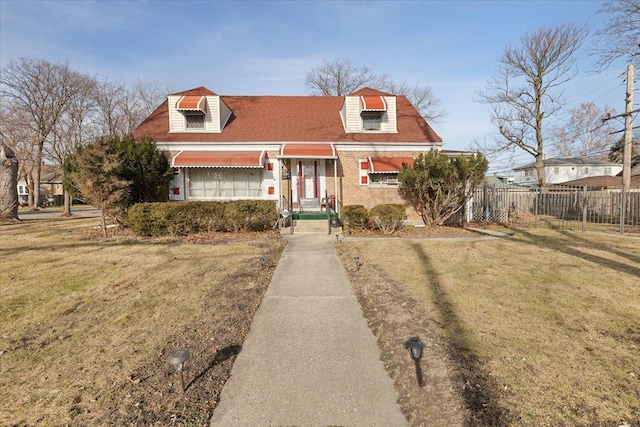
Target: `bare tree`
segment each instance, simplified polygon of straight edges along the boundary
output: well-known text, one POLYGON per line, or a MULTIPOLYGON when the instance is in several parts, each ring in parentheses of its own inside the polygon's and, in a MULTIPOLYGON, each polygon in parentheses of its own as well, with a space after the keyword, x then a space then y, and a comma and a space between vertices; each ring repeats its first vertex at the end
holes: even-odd
POLYGON ((341 59, 337 59, 331 62, 324 61, 322 65, 315 67, 306 74, 306 86, 312 90, 312 94, 316 95, 331 96, 344 96, 349 94, 360 88, 367 86, 376 89, 382 90, 387 84, 388 79, 386 75, 379 76, 374 74, 367 66, 355 67, 349 60, 341 59))
POLYGON ((501 136, 477 147, 487 155, 520 149, 534 156, 540 186, 544 186, 543 160, 545 153, 545 139, 543 133, 543 121, 554 115, 564 103, 561 94, 553 91, 575 76, 574 66, 575 62, 574 55, 585 39, 587 34, 585 28, 578 28, 574 23, 542 28, 532 33, 528 33, 520 38, 520 46, 507 45, 498 60, 500 69, 488 83, 486 90, 478 92, 479 101, 491 105, 491 120, 501 136))
POLYGON ((122 103, 120 99, 126 90, 124 83, 118 83, 107 80, 97 83, 93 94, 93 98, 96 104, 96 121, 100 128, 101 136, 120 136, 125 133, 125 127, 123 114, 121 114, 120 107, 122 103))
POLYGON ((127 121, 128 129, 126 134, 129 134, 161 104, 165 100, 168 93, 174 92, 169 87, 161 85, 157 83, 149 81, 137 80, 133 85, 129 91, 136 101, 132 104, 132 108, 127 108, 127 121))
POLYGON ((97 121, 102 129, 102 137, 124 137, 136 128, 164 99, 171 91, 163 88, 157 84, 140 80, 136 81, 132 87, 128 87, 126 83, 105 80, 97 84, 93 96, 97 106, 97 121))
POLYGON ((608 115, 614 115, 615 111, 607 106, 600 109, 592 102, 582 104, 570 110, 571 115, 568 122, 563 126, 553 126, 551 132, 552 150, 561 157, 577 157, 607 160, 609 149, 614 139, 608 122, 603 122, 602 119, 608 115))
POLYGON ((18 161, 13 152, 1 139, 0 142, 0 218, 18 219, 18 198, 17 189, 18 161))
POLYGON ((410 85, 404 82, 396 83, 386 75, 376 75, 366 66, 356 67, 349 60, 337 59, 331 62, 324 61, 322 65, 312 68, 306 75, 306 85, 314 95, 331 96, 344 96, 364 87, 368 87, 398 95, 405 95, 412 104, 427 121, 441 122, 447 113, 440 108, 440 101, 433 93, 432 89, 428 86, 410 85))
POLYGON ((609 0, 604 3, 598 13, 608 14, 610 16, 605 23, 603 28, 596 32, 595 44, 592 48, 593 53, 597 55, 599 59, 597 64, 600 69, 605 69, 614 61, 621 58, 626 59, 628 63, 633 63, 636 67, 640 67, 640 0, 609 0))
MULTIPOLYGON (((45 147, 45 153, 48 160, 56 164, 62 170, 65 159, 79 147, 86 145, 96 140, 100 136, 93 121, 96 112, 95 103, 91 96, 96 87, 96 81, 88 76, 79 75, 76 82, 78 90, 75 96, 71 99, 52 132, 45 147)), ((64 188, 64 200, 63 215, 71 215, 71 197, 68 191, 64 188)))
POLYGON ((45 144, 71 99, 78 93, 77 81, 80 73, 71 70, 67 64, 53 64, 45 60, 22 58, 18 60, 10 60, 5 67, 0 77, 0 93, 5 100, 24 112, 29 119, 25 126, 30 126, 35 136, 35 167, 33 195, 35 206, 39 206, 40 184, 41 169, 45 144))
POLYGON ((0 107, 0 136, 2 140, 12 151, 18 161, 18 173, 17 180, 24 179, 28 189, 27 202, 28 206, 33 207, 34 203, 33 197, 34 185, 32 178, 34 169, 37 162, 36 155, 35 133, 31 127, 25 125, 29 120, 27 114, 16 106, 2 100, 0 107))
POLYGON ((396 95, 405 95, 426 121, 437 123, 442 123, 448 113, 441 107, 441 100, 435 96, 432 89, 428 86, 414 85, 410 85, 404 82, 396 83, 391 80, 384 89, 389 92, 396 95))

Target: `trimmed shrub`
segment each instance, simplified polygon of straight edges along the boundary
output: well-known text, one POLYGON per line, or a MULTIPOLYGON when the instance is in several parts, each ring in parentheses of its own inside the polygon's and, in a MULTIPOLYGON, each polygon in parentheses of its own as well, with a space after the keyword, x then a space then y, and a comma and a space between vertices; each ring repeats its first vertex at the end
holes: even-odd
POLYGON ((360 205, 348 205, 343 207, 341 214, 344 223, 347 228, 354 229, 364 229, 368 227, 369 214, 367 210, 364 206, 360 205))
POLYGON ((253 201, 244 200, 229 202, 207 201, 172 202, 156 203, 140 203, 129 208, 125 224, 133 230, 136 234, 155 237, 166 236, 182 236, 202 232, 225 231, 261 231, 271 227, 277 217, 277 210, 274 201, 253 201))
POLYGON ((271 228, 276 221, 278 217, 276 205, 273 201, 261 201, 239 200, 225 203, 224 213, 223 217, 227 230, 235 232, 246 231, 263 231, 271 228))
POLYGON ((370 212, 370 217, 372 218, 376 228, 380 229, 385 235, 392 234, 400 228, 405 217, 405 207, 401 204, 385 204, 381 205, 378 205, 372 208, 370 212))

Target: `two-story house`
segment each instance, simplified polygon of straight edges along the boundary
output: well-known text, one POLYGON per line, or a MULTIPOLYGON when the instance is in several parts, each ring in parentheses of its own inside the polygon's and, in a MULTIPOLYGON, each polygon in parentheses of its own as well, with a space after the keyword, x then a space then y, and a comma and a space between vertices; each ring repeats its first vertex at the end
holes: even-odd
MULTIPOLYGON (((545 181, 549 185, 561 184, 567 182, 589 177, 598 176, 614 176, 622 170, 622 164, 591 159, 573 158, 550 158, 543 161, 545 177, 545 181)), ((530 163, 513 169, 514 173, 514 184, 525 186, 538 186, 538 175, 534 163, 530 163)))
MULTIPOLYGON (((358 204, 370 208, 381 203, 405 203, 399 195, 397 177, 403 163, 411 163, 419 154, 442 149, 442 140, 405 97, 392 95, 365 87, 347 96, 221 96, 203 87, 172 94, 132 133, 135 139, 148 136, 155 140, 158 148, 166 152, 174 171, 170 192, 170 200, 212 200, 261 199, 277 201, 279 209, 298 211, 318 211, 325 207, 327 195, 330 204, 339 212, 342 206, 358 204)), ((451 155, 463 154, 451 151, 451 155)))

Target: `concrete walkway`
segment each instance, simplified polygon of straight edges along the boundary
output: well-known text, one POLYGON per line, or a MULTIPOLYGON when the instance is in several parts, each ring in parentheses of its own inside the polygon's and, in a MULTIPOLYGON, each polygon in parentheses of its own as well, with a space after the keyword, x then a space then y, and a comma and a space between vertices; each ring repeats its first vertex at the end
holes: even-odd
POLYGON ((408 426, 407 422, 396 402, 396 393, 380 359, 375 339, 367 325, 333 245, 334 237, 327 235, 299 233, 287 237, 288 243, 274 272, 271 283, 255 316, 249 333, 232 369, 230 378, 222 392, 220 403, 214 412, 211 421, 211 427, 224 426, 408 426))

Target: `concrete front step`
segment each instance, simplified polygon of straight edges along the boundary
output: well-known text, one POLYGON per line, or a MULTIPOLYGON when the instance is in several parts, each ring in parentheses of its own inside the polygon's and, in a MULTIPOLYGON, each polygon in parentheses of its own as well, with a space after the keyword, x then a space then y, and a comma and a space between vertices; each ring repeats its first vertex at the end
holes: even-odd
MULTIPOLYGON (((295 220, 294 232, 303 232, 324 233, 329 233, 328 222, 325 220, 295 220)), ((337 228, 332 228, 331 231, 333 233, 339 233, 342 231, 340 226, 337 228)))

